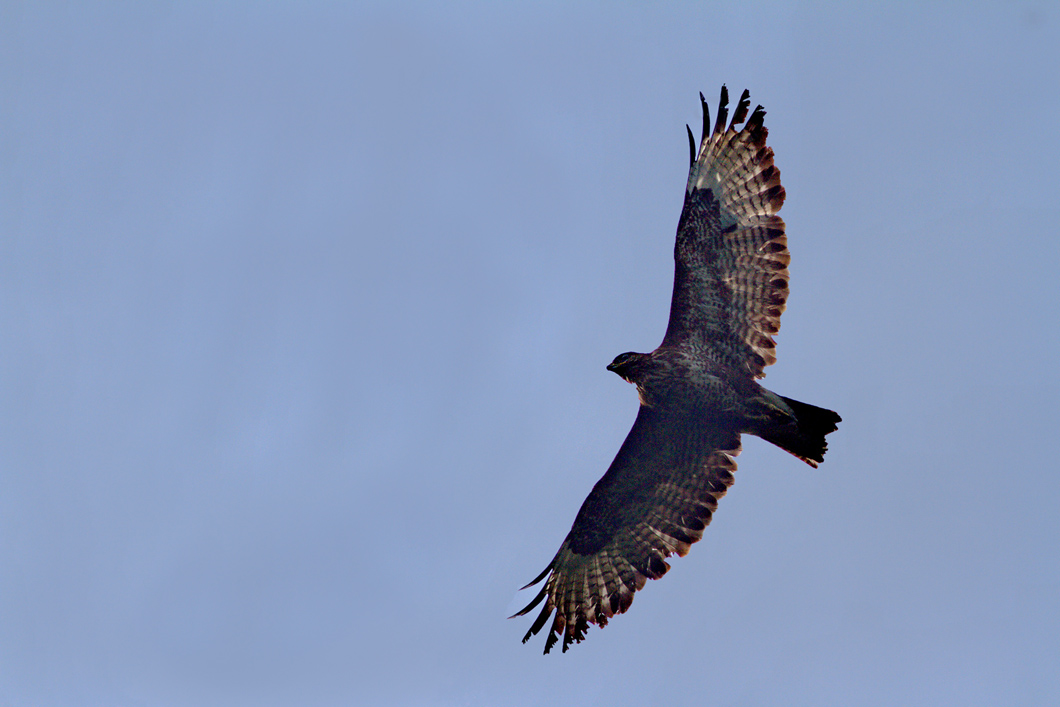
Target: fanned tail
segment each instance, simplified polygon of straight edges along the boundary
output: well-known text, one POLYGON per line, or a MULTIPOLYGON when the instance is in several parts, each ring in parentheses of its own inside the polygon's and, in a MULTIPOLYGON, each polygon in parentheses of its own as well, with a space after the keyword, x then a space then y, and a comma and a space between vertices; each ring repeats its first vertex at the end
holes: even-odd
POLYGON ((822 461, 827 448, 826 436, 836 430, 841 417, 833 411, 779 396, 795 414, 795 424, 784 424, 759 432, 759 436, 801 459, 815 468, 822 461))

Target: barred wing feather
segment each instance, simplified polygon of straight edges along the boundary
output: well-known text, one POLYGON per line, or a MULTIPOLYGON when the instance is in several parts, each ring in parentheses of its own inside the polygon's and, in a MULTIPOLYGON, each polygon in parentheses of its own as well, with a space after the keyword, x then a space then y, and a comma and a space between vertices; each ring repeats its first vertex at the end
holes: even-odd
POLYGON ((691 166, 675 248, 675 279, 669 324, 662 346, 682 346, 713 362, 761 378, 764 367, 776 362, 774 335, 778 330, 788 294, 788 265, 790 261, 783 221, 777 214, 785 198, 779 171, 773 164, 773 150, 766 145, 765 111, 759 105, 740 130, 736 126, 747 118, 750 94, 745 90, 730 121, 726 126, 728 94, 723 86, 717 120, 709 131, 709 109, 700 96, 705 120, 702 139, 691 166))
POLYGON ((612 464, 582 505, 571 530, 550 565, 524 589, 545 580, 544 585, 529 605, 514 616, 525 615, 543 602, 544 606, 522 641, 537 634, 555 611, 543 652, 548 653, 562 636, 562 650, 583 639, 590 623, 605 626, 611 617, 628 609, 635 593, 650 579, 658 579, 670 569, 666 558, 675 554, 683 557, 694 543, 700 539, 721 498, 733 482, 734 458, 740 451, 739 435, 728 433, 724 440, 711 438, 711 432, 642 405, 635 423, 612 464))

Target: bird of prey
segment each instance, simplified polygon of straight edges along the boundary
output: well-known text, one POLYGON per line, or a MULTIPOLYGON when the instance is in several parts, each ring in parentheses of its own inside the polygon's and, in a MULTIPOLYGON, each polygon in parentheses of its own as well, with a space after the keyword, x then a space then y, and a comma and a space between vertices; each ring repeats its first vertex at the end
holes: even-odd
POLYGON ((606 368, 636 386, 640 401, 637 418, 611 465, 586 498, 567 537, 546 569, 523 589, 545 581, 541 591, 516 617, 544 605, 522 642, 537 634, 555 612, 544 647, 546 655, 562 635, 564 653, 572 643, 582 641, 591 622, 603 627, 615 614, 624 613, 647 579, 658 579, 669 570, 667 556, 684 556, 701 535, 732 481, 743 433, 760 436, 816 468, 827 448, 826 438, 842 419, 835 412, 777 395, 755 382, 775 360, 775 339, 788 295, 788 253, 784 222, 777 214, 786 198, 772 149, 766 146, 765 111, 758 105, 748 119, 749 91, 744 91, 728 124, 728 92, 723 85, 718 114, 713 126, 702 93, 703 127, 699 149, 689 128, 691 164, 675 245, 675 279, 668 327, 660 347, 650 353, 621 353, 606 368))

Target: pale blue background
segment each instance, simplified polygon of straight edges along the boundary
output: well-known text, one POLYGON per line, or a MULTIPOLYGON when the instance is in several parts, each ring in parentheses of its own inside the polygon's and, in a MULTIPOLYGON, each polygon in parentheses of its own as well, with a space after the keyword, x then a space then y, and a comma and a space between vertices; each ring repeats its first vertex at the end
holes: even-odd
POLYGON ((0 705, 1041 705, 1060 702, 1059 343, 1060 11, 1054 3, 938 4, 589 4, 271 5, 231 3, 28 3, 0 6, 0 705), (786 190, 793 291, 767 384, 783 394, 839 410, 845 419, 819 471, 748 437, 735 484, 701 544, 637 597, 631 611, 566 654, 541 657, 542 639, 519 645, 530 620, 504 619, 530 597, 514 593, 545 566, 636 416, 635 392, 603 368, 617 352, 651 349, 662 339, 672 280, 671 250, 687 172, 686 122, 699 129, 699 90, 714 104, 722 82, 763 104, 786 190))

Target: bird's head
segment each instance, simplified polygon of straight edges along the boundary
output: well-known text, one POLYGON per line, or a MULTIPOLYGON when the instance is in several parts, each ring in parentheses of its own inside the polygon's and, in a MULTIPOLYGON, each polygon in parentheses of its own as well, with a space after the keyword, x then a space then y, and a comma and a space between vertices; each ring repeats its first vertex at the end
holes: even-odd
POLYGON ((633 383, 637 382, 639 378, 639 373, 644 362, 650 359, 648 354, 637 353, 633 352, 626 352, 615 357, 615 359, 607 366, 607 370, 614 372, 628 382, 633 383))

